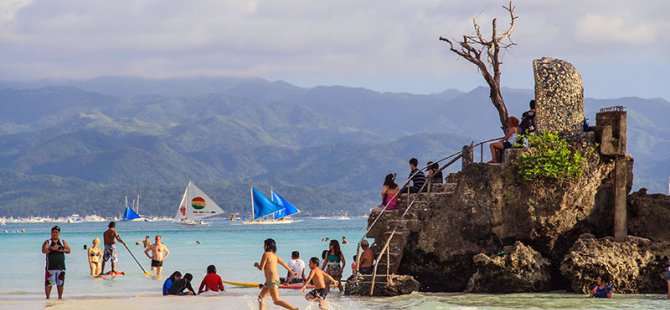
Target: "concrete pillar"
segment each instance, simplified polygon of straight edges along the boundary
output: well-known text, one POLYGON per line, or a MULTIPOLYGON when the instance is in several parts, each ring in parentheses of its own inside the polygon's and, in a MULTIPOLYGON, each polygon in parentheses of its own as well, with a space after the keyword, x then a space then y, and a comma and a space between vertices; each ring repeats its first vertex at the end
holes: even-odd
POLYGON ((615 159, 615 174, 614 205, 614 236, 616 241, 624 241, 628 235, 627 226, 627 175, 626 156, 617 156, 615 159))

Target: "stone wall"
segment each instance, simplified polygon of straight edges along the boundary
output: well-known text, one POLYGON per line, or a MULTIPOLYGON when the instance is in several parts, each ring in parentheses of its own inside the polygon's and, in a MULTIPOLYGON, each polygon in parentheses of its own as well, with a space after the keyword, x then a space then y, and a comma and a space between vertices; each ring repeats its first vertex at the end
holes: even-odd
POLYGON ((537 112, 536 116, 537 128, 538 131, 553 131, 566 134, 570 134, 581 132, 583 127, 584 113, 584 101, 582 79, 575 67, 566 61, 546 57, 533 61, 534 74, 535 78, 535 96, 537 112))

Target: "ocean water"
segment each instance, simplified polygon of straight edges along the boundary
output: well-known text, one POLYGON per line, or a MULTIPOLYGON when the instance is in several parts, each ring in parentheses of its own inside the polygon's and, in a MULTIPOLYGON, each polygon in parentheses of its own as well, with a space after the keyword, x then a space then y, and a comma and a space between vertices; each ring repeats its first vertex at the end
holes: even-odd
MULTIPOLYGON (((162 280, 145 277, 126 249, 120 245, 118 269, 126 272, 127 276, 105 279, 90 278, 84 244, 90 245, 93 238, 102 238, 107 222, 94 223, 60 224, 62 231, 61 237, 70 243, 72 253, 66 256, 66 279, 64 301, 45 301, 43 294, 44 256, 41 252, 41 243, 49 237, 50 223, 34 224, 9 223, 0 227, 0 309, 198 309, 257 309, 257 288, 237 288, 226 284, 227 292, 221 296, 161 297, 162 280), (11 233, 26 228, 26 233, 11 233)), ((342 247, 347 263, 345 278, 350 275, 350 261, 355 252, 355 242, 364 232, 367 219, 359 218, 347 220, 305 218, 296 223, 284 225, 244 225, 222 220, 212 220, 211 225, 191 227, 165 222, 121 222, 117 224, 117 230, 145 269, 149 270, 150 260, 144 256, 142 247, 134 243, 149 235, 161 234, 171 253, 165 263, 164 277, 177 270, 194 274, 194 286, 200 283, 207 265, 214 264, 222 278, 234 281, 263 282, 263 274, 252 266, 263 254, 263 239, 274 238, 277 242, 279 255, 285 260, 289 260, 291 251, 299 250, 303 259, 319 255, 328 245, 320 240, 326 237, 340 239, 345 235, 351 243, 342 247)), ((670 303, 664 295, 616 295, 612 300, 593 300, 580 295, 561 293, 497 295, 473 294, 435 294, 419 293, 391 298, 346 297, 334 290, 329 297, 331 309, 591 309, 637 309, 670 308, 670 303)), ((307 303, 298 290, 281 290, 282 297, 302 309, 319 309, 316 305, 307 303)), ((279 309, 267 298, 268 309, 279 309)), ((54 288, 52 299, 57 296, 54 288)))

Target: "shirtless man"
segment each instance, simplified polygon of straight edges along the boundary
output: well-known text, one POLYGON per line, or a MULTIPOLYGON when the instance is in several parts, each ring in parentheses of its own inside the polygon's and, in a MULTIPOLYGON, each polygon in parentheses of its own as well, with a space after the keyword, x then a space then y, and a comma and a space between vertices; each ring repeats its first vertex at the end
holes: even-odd
POLYGON ((314 289, 304 296, 308 301, 315 302, 319 303, 319 309, 324 310, 328 308, 326 301, 326 297, 328 293, 328 289, 331 282, 337 282, 334 278, 319 268, 319 259, 316 257, 312 257, 309 262, 309 266, 311 270, 309 276, 302 287, 300 292, 304 292, 308 284, 312 281, 314 285, 314 289), (328 279, 328 283, 326 283, 325 279, 328 279))
POLYGON ((119 235, 115 229, 115 222, 111 221, 108 226, 108 230, 105 231, 103 235, 104 245, 104 251, 102 265, 100 274, 104 274, 105 265, 107 261, 111 260, 111 275, 117 272, 115 268, 118 260, 118 254, 116 248, 116 240, 125 245, 127 244, 121 239, 119 235))
POLYGON ((163 262, 169 255, 169 251, 167 247, 161 242, 161 236, 156 234, 155 239, 155 243, 146 248, 144 252, 147 257, 151 260, 151 268, 153 272, 155 270, 156 277, 159 278, 161 277, 163 262), (150 250, 152 253, 150 256, 148 253, 150 250))
POLYGON ((261 310, 265 309, 264 300, 269 293, 275 305, 277 305, 287 309, 297 310, 300 308, 294 307, 288 303, 279 299, 279 293, 278 288, 280 284, 280 279, 277 270, 277 263, 280 264, 295 276, 297 276, 297 273, 292 271, 288 265, 276 255, 276 242, 272 239, 266 239, 264 243, 264 253, 260 263, 254 263, 254 267, 264 272, 265 276, 265 283, 258 297, 259 305, 259 309, 261 310))

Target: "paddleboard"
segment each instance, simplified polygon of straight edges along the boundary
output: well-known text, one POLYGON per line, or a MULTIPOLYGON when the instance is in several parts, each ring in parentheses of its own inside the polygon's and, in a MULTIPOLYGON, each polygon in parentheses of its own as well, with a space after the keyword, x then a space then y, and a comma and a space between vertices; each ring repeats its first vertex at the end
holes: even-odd
MULTIPOLYGON (((222 280, 222 282, 228 284, 240 287, 250 287, 261 288, 263 284, 259 283, 249 282, 244 282, 232 281, 222 280)), ((280 284, 279 288, 282 289, 297 289, 297 290, 301 289, 303 285, 301 284, 280 284)), ((306 289, 313 289, 315 285, 307 285, 306 289)), ((337 284, 332 283, 330 288, 336 288, 337 284)))
POLYGON ((104 274, 99 274, 101 275, 96 276, 96 278, 107 278, 121 276, 125 276, 125 273, 121 271, 116 271, 118 272, 108 272, 104 274))

